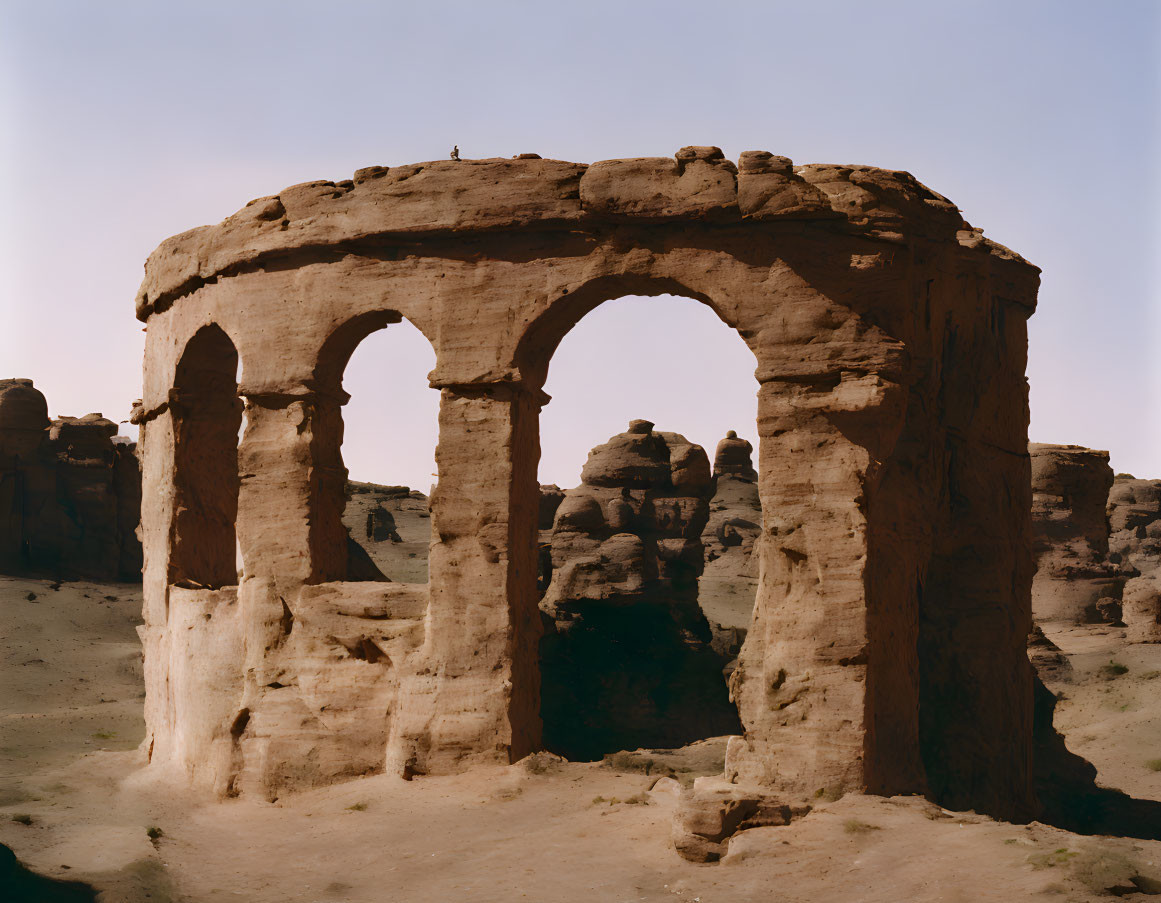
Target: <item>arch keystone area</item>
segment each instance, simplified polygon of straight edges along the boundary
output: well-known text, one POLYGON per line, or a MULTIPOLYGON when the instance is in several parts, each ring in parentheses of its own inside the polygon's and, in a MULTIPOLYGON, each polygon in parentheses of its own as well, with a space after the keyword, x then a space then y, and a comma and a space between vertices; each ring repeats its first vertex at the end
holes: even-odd
MULTIPOLYGON (((760 579, 753 619, 731 686, 745 732, 730 742, 722 781, 702 794, 713 805, 789 818, 819 792, 927 793, 943 803, 1024 819, 1036 810, 1030 783, 1032 676, 1025 653, 1032 569, 1026 385, 1027 318, 1034 311, 1039 270, 967 224, 954 205, 905 173, 860 166, 806 165, 754 150, 732 163, 715 147, 688 147, 674 156, 576 164, 531 156, 363 168, 350 181, 303 183, 164 242, 149 258, 136 309, 147 326, 142 422, 148 747, 153 764, 220 793, 270 796, 386 769, 405 775, 446 773, 518 759, 540 747, 536 558, 538 427, 545 374, 558 341, 587 311, 620 295, 675 293, 705 302, 742 337, 757 358, 760 495, 765 518, 759 543, 760 579), (344 475, 335 440, 341 368, 359 338, 405 316, 437 352, 431 384, 441 390, 430 578, 427 586, 345 582, 334 536, 344 475), (244 561, 240 583, 226 585, 218 551, 205 549, 211 578, 196 586, 182 521, 231 513, 229 497, 207 513, 189 507, 230 480, 226 450, 196 460, 186 447, 191 350, 227 369, 230 355, 206 351, 208 323, 229 343, 245 377, 231 401, 199 407, 213 436, 236 435, 237 395, 247 404, 247 427, 238 451, 236 537, 244 561), (762 804, 725 805, 739 794, 762 804)), ((722 838, 691 814, 679 846, 694 857, 712 858, 722 838)))

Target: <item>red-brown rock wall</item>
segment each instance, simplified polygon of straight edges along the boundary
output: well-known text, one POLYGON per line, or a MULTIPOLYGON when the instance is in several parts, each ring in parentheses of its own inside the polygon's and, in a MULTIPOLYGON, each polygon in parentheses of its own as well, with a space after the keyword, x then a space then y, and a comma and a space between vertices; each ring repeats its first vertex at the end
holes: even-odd
POLYGON ((46 575, 64 579, 137 581, 142 570, 141 545, 136 533, 140 506, 140 474, 135 445, 117 436, 117 425, 97 414, 48 420, 46 400, 29 379, 0 379, 0 573, 46 575))

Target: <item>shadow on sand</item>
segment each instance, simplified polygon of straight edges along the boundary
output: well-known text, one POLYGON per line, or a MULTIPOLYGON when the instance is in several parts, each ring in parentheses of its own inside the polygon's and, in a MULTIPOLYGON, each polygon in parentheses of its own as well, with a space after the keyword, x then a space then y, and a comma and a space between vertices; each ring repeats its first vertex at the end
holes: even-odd
POLYGON ((1097 786, 1097 770, 1091 763, 1067 749, 1064 738, 1052 725, 1057 698, 1036 676, 1034 711, 1034 774, 1036 791, 1042 805, 1039 821, 1079 834, 1128 837, 1145 840, 1161 840, 1161 802, 1134 798, 1118 790, 1097 786))
POLYGON ((20 863, 10 848, 0 844, 0 886, 3 890, 3 899, 9 903, 93 903, 98 899, 95 890, 83 882, 57 880, 39 875, 29 870, 20 863))

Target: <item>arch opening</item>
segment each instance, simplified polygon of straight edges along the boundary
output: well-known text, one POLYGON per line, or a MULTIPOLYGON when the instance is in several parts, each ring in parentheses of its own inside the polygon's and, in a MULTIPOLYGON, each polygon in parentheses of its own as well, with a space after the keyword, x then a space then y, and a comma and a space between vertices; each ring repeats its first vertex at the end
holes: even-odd
POLYGON ((334 580, 427 583, 430 536, 430 491, 435 479, 435 447, 438 428, 439 392, 430 388, 425 377, 435 366, 435 352, 422 332, 396 312, 384 311, 358 317, 338 329, 324 347, 315 376, 319 395, 318 416, 324 421, 315 458, 324 471, 315 510, 326 513, 316 530, 315 552, 330 559, 322 570, 334 580))
POLYGON ((741 723, 726 686, 751 619, 758 582, 758 544, 762 521, 756 470, 751 458, 757 434, 756 359, 744 341, 703 298, 653 293, 650 297, 615 295, 577 301, 552 327, 560 333, 556 341, 540 337, 547 361, 526 360, 522 366, 546 375, 545 389, 556 399, 541 414, 539 573, 540 607, 545 628, 539 651, 543 747, 571 759, 592 760, 627 749, 674 749, 696 741, 742 733, 741 723))
POLYGON ((243 420, 243 403, 238 394, 238 353, 232 341, 220 327, 213 323, 198 330, 189 341, 176 368, 170 404, 173 426, 175 503, 169 583, 190 587, 215 589, 238 584, 236 524, 239 491, 238 438, 243 420))

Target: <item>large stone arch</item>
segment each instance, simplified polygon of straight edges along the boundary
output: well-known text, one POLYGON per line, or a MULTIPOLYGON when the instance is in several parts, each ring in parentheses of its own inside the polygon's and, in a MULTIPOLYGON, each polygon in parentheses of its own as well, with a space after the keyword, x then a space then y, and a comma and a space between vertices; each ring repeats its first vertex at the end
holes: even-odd
POLYGON ((924 792, 1006 816, 1030 814, 1031 677, 1022 646, 1030 623, 1026 358, 1026 320, 1036 305, 1037 270, 966 223, 953 205, 906 174, 863 167, 805 166, 753 151, 733 165, 716 148, 685 148, 674 157, 578 164, 538 159, 452 161, 360 170, 350 182, 308 182, 252 203, 225 221, 171 238, 150 257, 137 311, 148 327, 142 421, 146 484, 171 497, 166 403, 174 338, 212 316, 236 336, 247 364, 240 392, 252 409, 243 446, 238 536, 247 565, 232 616, 178 636, 208 601, 168 582, 170 507, 145 505, 147 716, 157 764, 169 763, 222 792, 277 793, 384 768, 403 774, 446 772, 519 758, 539 746, 535 535, 539 412, 550 354, 571 324, 604 300, 626 294, 675 293, 703 301, 742 336, 757 358, 763 533, 758 601, 733 688, 747 731, 729 747, 725 779, 789 799, 843 791, 924 792), (352 335, 390 310, 416 324, 436 349, 431 385, 442 392, 429 586, 346 583, 334 556, 311 551, 328 516, 317 488, 338 477, 331 447, 339 396, 318 357, 333 335, 352 335), (187 667, 194 642, 219 665, 217 698, 161 705, 167 679, 187 667))

